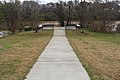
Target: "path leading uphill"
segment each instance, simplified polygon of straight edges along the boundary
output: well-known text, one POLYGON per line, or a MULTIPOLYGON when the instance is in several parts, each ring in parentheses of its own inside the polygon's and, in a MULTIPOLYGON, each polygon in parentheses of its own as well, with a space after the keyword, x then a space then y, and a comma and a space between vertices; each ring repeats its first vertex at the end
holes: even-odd
POLYGON ((54 30, 54 35, 53 37, 41 55, 38 59, 36 63, 35 63, 33 67, 26 77, 26 79, 24 80, 90 80, 90 79, 86 71, 80 62, 73 50, 68 41, 68 40, 65 35, 65 29, 61 27, 56 27, 54 30))

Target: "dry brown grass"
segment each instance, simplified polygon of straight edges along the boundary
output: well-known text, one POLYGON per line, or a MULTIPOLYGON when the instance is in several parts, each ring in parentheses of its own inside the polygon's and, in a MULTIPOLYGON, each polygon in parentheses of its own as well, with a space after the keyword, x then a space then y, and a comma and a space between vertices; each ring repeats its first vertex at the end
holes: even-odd
POLYGON ((52 31, 42 31, 38 33, 30 32, 25 32, 16 34, 6 38, 0 39, 0 80, 22 80, 24 79, 26 74, 28 73, 32 66, 35 62, 40 54, 43 50, 51 38, 52 36, 52 31))
POLYGON ((120 45, 107 41, 100 40, 90 35, 88 35, 80 34, 79 31, 67 31, 67 35, 69 40, 77 55, 84 66, 88 72, 88 73, 90 76, 92 80, 120 80, 120 45))

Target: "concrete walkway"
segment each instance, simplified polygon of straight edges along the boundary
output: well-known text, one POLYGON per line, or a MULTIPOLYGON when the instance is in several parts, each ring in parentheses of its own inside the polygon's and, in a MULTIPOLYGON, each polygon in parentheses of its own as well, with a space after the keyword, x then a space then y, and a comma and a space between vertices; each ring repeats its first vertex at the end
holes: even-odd
POLYGON ((54 31, 54 35, 52 39, 47 46, 41 55, 38 59, 38 61, 36 62, 31 70, 28 75, 27 75, 25 80, 90 80, 90 79, 86 71, 79 61, 73 50, 68 41, 65 35, 65 29, 63 28, 58 27, 58 28, 56 27, 54 31))

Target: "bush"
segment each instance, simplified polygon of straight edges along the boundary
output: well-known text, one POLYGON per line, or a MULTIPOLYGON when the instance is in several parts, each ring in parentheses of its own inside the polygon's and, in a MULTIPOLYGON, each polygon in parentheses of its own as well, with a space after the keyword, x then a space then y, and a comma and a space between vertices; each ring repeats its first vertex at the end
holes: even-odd
POLYGON ((106 22, 105 27, 101 21, 94 21, 90 23, 90 30, 96 32, 116 32, 114 31, 113 30, 113 28, 116 26, 112 24, 114 23, 112 22, 106 22))

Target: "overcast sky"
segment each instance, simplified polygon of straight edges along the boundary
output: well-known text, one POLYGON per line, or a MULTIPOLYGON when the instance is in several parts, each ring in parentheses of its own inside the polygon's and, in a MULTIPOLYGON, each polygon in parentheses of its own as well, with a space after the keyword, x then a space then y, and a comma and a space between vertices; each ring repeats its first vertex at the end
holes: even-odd
POLYGON ((47 3, 52 2, 57 2, 59 0, 40 0, 42 4, 43 3, 47 3))
MULTIPOLYGON (((56 2, 61 1, 59 0, 37 0, 35 1, 40 1, 41 3, 45 3, 56 2)), ((64 1, 70 1, 68 0, 61 0, 64 1)))
MULTIPOLYGON (((33 1, 36 1, 42 4, 50 3, 50 2, 58 2, 58 1, 70 1, 70 0, 33 0, 33 1)), ((20 1, 30 1, 30 0, 20 0, 20 1)), ((4 0, 0 0, 0 1, 4 1, 4 0)), ((10 0, 6 0, 6 1, 10 1, 10 0)), ((74 0, 71 1, 74 1, 74 0)), ((111 0, 108 0, 111 1, 111 0)), ((32 0, 31 1, 32 1, 32 0)), ((116 0, 115 1, 116 1, 116 0)), ((118 1, 119 1, 119 0, 118 1)))
MULTIPOLYGON (((57 2, 61 0, 59 0, 33 0, 39 2, 43 4, 44 3, 57 2)), ((19 0, 22 1, 31 1, 29 0, 19 0)), ((63 1, 70 1, 68 0, 62 0, 63 1)), ((5 0, 0 0, 0 1, 4 1, 5 0)), ((7 0, 5 1, 9 1, 11 0, 7 0)))

